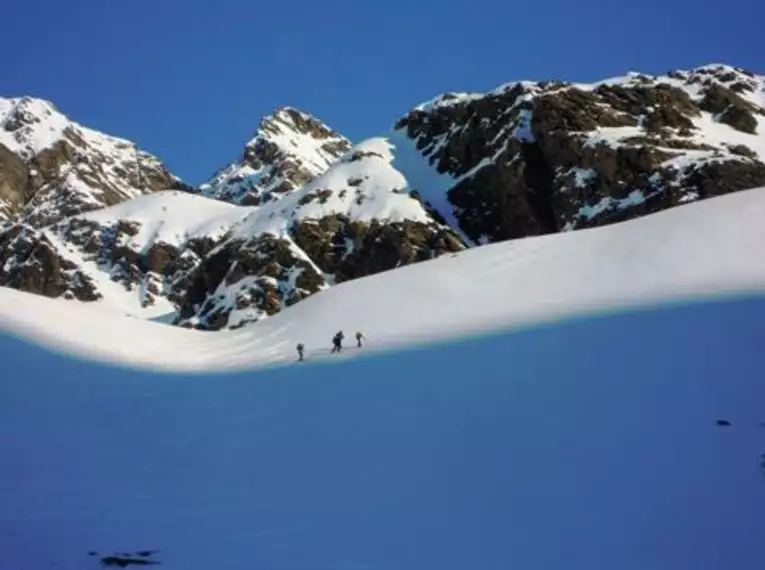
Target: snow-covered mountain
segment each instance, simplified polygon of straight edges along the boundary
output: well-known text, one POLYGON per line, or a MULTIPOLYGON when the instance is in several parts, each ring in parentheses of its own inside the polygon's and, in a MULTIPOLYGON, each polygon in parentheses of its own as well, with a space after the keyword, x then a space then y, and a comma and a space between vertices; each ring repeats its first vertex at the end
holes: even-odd
POLYGON ((396 123, 440 172, 451 177, 446 196, 459 226, 474 241, 486 242, 600 225, 631 218, 699 199, 765 184, 765 77, 725 65, 710 65, 687 71, 676 71, 660 77, 634 73, 592 84, 573 84, 557 81, 507 83, 488 93, 446 94, 418 106, 396 123))
POLYGON ((217 172, 211 180, 201 185, 199 189, 203 195, 243 205, 257 205, 278 199, 284 195, 302 186, 323 172, 352 147, 350 142, 317 119, 292 107, 280 107, 274 113, 263 118, 254 136, 246 145, 241 157, 217 172))
POLYGON ((20 221, 39 228, 68 216, 109 206, 149 193, 170 188, 185 188, 184 184, 167 170, 156 157, 138 148, 134 143, 98 132, 78 124, 61 113, 48 101, 26 97, 9 99, 0 97, 0 220, 20 221))
POLYGON ((676 206, 765 184, 765 77, 720 64, 655 77, 634 73, 592 84, 570 84, 557 81, 508 83, 486 93, 448 93, 412 108, 389 132, 354 145, 314 117, 287 106, 265 118, 241 157, 196 190, 162 192, 154 197, 138 197, 100 211, 72 216, 34 227, 19 222, 0 233, 0 284, 47 295, 96 302, 130 314, 203 329, 231 328, 274 315, 313 294, 346 281, 502 240, 589 228, 632 219, 676 206), (173 235, 155 228, 173 227, 173 235))

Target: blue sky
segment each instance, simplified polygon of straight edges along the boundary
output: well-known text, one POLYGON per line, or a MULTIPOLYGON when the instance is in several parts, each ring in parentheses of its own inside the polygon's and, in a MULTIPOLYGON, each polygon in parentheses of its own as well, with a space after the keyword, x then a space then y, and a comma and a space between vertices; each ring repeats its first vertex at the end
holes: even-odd
POLYGON ((485 90, 512 79, 561 79, 590 80, 634 70, 657 72, 715 62, 724 62, 765 72, 760 41, 763 10, 750 0, 728 0, 724 4, 657 0, 622 2, 592 0, 515 3, 483 0, 454 0, 436 4, 398 0, 376 3, 345 0, 261 2, 230 0, 207 2, 133 0, 129 3, 86 0, 63 2, 37 2, 11 2, 4 7, 0 51, 6 58, 0 78, 0 94, 7 96, 27 94, 51 99, 69 116, 89 126, 134 140, 163 159, 174 172, 191 183, 203 182, 216 169, 238 155, 261 116, 280 104, 294 105, 312 113, 354 140, 379 133, 413 105, 446 90, 485 90))

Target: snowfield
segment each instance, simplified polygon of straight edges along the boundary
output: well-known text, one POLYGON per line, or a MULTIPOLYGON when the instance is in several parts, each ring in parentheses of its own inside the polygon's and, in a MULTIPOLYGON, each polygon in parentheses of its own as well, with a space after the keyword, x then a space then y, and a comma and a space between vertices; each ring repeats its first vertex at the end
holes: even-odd
MULTIPOLYGON (((353 360, 334 366, 302 364, 257 373, 196 376, 139 372, 70 359, 6 338, 0 345, 4 367, 0 395, 0 569, 103 570, 102 562, 132 560, 157 563, 162 570, 276 570, 323 569, 408 570, 524 569, 721 570, 765 567, 765 475, 760 466, 765 447, 765 393, 761 363, 763 301, 704 305, 589 321, 353 360)), ((125 356, 151 347, 150 337, 139 343, 126 332, 125 356)), ((187 357, 212 346, 186 343, 187 357)))
POLYGON ((357 329, 369 336, 369 349, 380 350, 523 326, 591 313, 678 301, 765 291, 765 266, 754 262, 765 248, 765 187, 690 204, 620 224, 600 228, 493 244, 338 285, 319 293, 270 318, 241 329, 211 333, 181 329, 104 312, 97 304, 84 305, 0 289, 0 328, 12 334, 53 349, 102 361, 148 369, 184 370, 203 373, 292 363, 297 342, 305 343, 308 359, 326 359, 332 335, 342 329, 349 340, 357 329))
POLYGON ((12 570, 90 570, 158 564, 163 570, 413 570, 520 569, 721 570, 765 567, 765 416, 761 353, 765 299, 716 302, 550 325, 550 321, 591 313, 693 299, 759 293, 765 290, 765 267, 758 261, 765 245, 765 188, 711 199, 609 227, 486 246, 332 287, 266 320, 234 331, 202 333, 103 312, 100 308, 0 289, 3 376, 0 380, 0 568, 12 570), (329 356, 329 339, 337 329, 366 332, 369 346, 329 356), (307 363, 288 365, 298 340, 307 344, 307 363), (397 351, 393 348, 439 340, 443 342, 397 351), (548 322, 547 326, 518 331, 519 326, 548 322))

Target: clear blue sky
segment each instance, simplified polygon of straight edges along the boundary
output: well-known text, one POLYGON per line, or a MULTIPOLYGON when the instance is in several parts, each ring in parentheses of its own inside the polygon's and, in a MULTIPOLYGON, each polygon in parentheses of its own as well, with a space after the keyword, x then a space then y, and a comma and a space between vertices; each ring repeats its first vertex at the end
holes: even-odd
POLYGON ((355 141, 379 133, 413 105, 446 90, 485 90, 509 80, 552 78, 590 80, 634 70, 656 72, 720 61, 765 72, 761 26, 765 10, 751 0, 692 2, 677 0, 644 0, 635 3, 592 0, 513 3, 496 0, 455 0, 436 3, 396 0, 379 3, 345 0, 256 2, 241 0, 198 2, 177 0, 116 2, 97 0, 24 2, 13 0, 3 7, 0 51, 5 57, 0 82, 0 95, 11 96, 26 94, 52 99, 63 112, 83 124, 133 140, 163 159, 175 173, 191 183, 199 183, 239 153, 261 116, 281 104, 296 106, 314 114, 355 141))

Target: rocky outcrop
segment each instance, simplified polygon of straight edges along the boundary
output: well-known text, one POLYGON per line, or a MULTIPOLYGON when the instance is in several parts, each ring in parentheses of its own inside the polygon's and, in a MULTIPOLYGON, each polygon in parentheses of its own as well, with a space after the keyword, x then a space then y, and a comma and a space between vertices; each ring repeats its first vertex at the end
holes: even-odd
POLYGON ((264 234, 247 240, 233 239, 211 252, 197 268, 175 284, 180 311, 178 324, 208 330, 240 326, 274 314, 333 284, 366 276, 461 250, 465 246, 454 233, 440 226, 411 221, 386 224, 376 220, 366 223, 352 220, 344 215, 332 215, 318 220, 303 220, 294 224, 287 236, 278 237, 272 234, 264 234))
POLYGON ((8 220, 13 217, 15 213, 19 212, 27 198, 26 192, 29 186, 29 170, 23 160, 0 143, 0 219, 8 220))
POLYGON ((188 273, 184 279, 175 283, 179 308, 178 325, 208 330, 215 330, 226 327, 235 328, 273 314, 328 286, 325 279, 310 260, 289 240, 268 233, 248 240, 234 239, 211 252, 195 270, 188 273))
POLYGON ((754 96, 763 84, 762 78, 726 66, 712 66, 691 72, 675 72, 672 76, 652 77, 636 74, 590 86, 551 82, 509 84, 485 95, 448 95, 415 109, 396 123, 440 172, 451 175, 455 181, 447 196, 461 229, 475 242, 482 243, 612 223, 709 196, 765 185, 763 157, 741 141, 740 132, 752 136, 751 141, 763 149, 763 133, 757 133, 758 116, 765 116, 764 108, 744 98, 746 94, 754 96), (705 125, 716 124, 731 128, 727 136, 723 128, 710 133, 705 125))
POLYGON ((0 285, 50 297, 60 297, 86 302, 99 300, 103 296, 98 292, 92 279, 58 249, 44 233, 22 224, 14 224, 0 233, 0 285))
POLYGON ((353 221, 348 216, 335 214, 318 220, 307 220, 294 224, 291 233, 292 239, 325 274, 330 274, 335 283, 363 277, 405 265, 434 258, 444 254, 460 251, 465 246, 455 234, 442 226, 409 220, 391 223, 384 223, 378 220, 367 222, 353 221))

